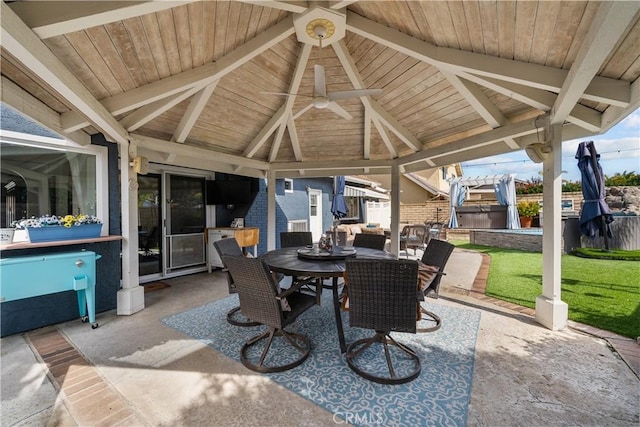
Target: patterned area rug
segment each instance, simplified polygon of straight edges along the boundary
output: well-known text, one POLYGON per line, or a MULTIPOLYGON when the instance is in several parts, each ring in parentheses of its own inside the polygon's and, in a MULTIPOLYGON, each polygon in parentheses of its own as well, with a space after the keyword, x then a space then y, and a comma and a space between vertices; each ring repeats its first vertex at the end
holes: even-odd
MULTIPOLYGON (((437 425, 466 426, 474 362, 474 355, 480 312, 428 302, 422 304, 442 318, 442 327, 436 332, 417 334, 393 333, 394 338, 410 346, 417 351, 422 363, 422 372, 416 380, 403 385, 382 385, 363 379, 350 370, 340 354, 330 292, 324 293, 321 306, 315 306, 301 316, 287 329, 311 338, 312 348, 311 356, 301 365, 283 373, 265 374, 274 381, 326 409, 351 425, 420 426, 437 425)), ((210 346, 238 362, 243 343, 264 330, 262 326, 247 328, 235 327, 226 322, 226 312, 238 304, 237 296, 233 295, 224 299, 164 318, 163 323, 210 346)), ((348 313, 342 312, 347 343, 372 335, 372 331, 348 327, 348 313)))

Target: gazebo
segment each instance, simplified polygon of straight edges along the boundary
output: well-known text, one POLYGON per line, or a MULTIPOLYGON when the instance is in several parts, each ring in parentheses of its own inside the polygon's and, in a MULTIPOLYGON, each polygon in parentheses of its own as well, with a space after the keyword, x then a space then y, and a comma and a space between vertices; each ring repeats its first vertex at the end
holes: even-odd
POLYGON ((123 287, 117 299, 123 314, 132 314, 144 299, 137 277, 137 176, 132 160, 139 156, 157 165, 180 166, 264 178, 268 182, 268 247, 275 247, 275 180, 281 177, 391 174, 392 251, 398 253, 399 174, 522 149, 534 144, 548 155, 543 163, 545 216, 543 293, 536 303, 537 320, 552 330, 566 326, 566 306, 560 299, 560 201, 562 141, 605 132, 640 106, 640 53, 635 46, 640 35, 639 2, 393 1, 189 1, 165 2, 3 2, 1 6, 1 44, 2 102, 81 147, 93 143, 117 144, 119 152, 123 255, 123 287))

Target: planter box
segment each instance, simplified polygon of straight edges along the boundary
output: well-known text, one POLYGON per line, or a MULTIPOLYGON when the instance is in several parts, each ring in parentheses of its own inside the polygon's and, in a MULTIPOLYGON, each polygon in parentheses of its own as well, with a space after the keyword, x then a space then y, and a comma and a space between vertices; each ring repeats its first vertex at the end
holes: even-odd
POLYGON ((92 238, 100 236, 102 227, 103 224, 85 224, 87 225, 67 227, 60 226, 35 228, 27 227, 28 234, 30 242, 34 243, 65 240, 71 240, 92 238))

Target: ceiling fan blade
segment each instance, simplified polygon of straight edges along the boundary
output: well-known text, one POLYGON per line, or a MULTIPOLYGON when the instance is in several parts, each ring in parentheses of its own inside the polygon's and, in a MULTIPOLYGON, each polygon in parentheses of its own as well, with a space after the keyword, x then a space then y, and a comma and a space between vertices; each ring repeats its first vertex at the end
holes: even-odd
POLYGON ((326 108, 332 111, 342 117, 348 120, 354 119, 353 118, 353 116, 346 111, 346 110, 336 103, 334 102, 330 102, 327 106, 326 108))
POLYGON ((314 96, 319 97, 326 97, 325 73, 324 66, 319 64, 315 64, 314 67, 314 73, 315 83, 314 92, 314 96))
POLYGON ((342 99, 354 98, 366 96, 370 96, 377 95, 382 93, 382 89, 364 89, 360 90, 341 91, 331 92, 327 94, 329 101, 334 101, 342 99))

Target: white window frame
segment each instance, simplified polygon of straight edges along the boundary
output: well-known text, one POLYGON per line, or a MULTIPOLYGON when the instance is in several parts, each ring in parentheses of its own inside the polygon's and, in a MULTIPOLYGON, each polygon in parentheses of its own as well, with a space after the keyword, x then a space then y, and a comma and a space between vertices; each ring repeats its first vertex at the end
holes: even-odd
POLYGON ((108 157, 108 150, 106 146, 93 145, 81 146, 71 141, 62 139, 27 134, 4 130, 0 130, 0 142, 34 147, 52 150, 68 152, 73 152, 96 156, 96 216, 106 225, 102 229, 102 235, 108 235, 109 225, 108 157))
POLYGON ((284 192, 287 193, 292 193, 294 192, 293 187, 293 179, 289 178, 284 178, 284 192), (289 183, 289 189, 287 189, 287 183, 289 183))

